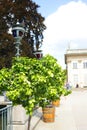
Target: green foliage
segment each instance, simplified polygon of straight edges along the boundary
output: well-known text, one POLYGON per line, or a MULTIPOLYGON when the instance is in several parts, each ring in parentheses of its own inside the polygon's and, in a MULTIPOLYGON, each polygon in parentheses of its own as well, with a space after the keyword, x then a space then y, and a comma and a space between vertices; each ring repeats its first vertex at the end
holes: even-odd
POLYGON ((9 84, 10 81, 9 76, 10 76, 9 69, 4 68, 0 70, 0 93, 4 92, 2 91, 7 91, 9 84))
POLYGON ((69 90, 66 89, 64 93, 64 96, 66 96, 72 93, 72 92, 73 91, 69 90))
POLYGON ((7 91, 7 96, 13 103, 13 105, 23 104, 22 105, 26 110, 28 114, 32 115, 33 111, 37 105, 38 106, 44 107, 52 101, 60 98, 60 96, 64 94, 65 89, 64 88, 65 75, 64 72, 61 67, 57 62, 57 60, 53 57, 49 55, 44 56, 41 60, 33 59, 25 57, 16 58, 13 60, 13 64, 11 68, 9 69, 5 69, 5 68, 0 71, 0 90, 5 91, 7 91))

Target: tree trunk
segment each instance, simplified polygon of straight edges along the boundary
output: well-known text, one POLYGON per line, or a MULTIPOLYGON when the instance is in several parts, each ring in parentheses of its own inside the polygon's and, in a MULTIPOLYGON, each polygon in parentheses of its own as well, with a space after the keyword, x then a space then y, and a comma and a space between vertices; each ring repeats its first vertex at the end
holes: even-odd
POLYGON ((29 114, 28 121, 28 130, 30 130, 30 124, 32 116, 30 115, 29 114))

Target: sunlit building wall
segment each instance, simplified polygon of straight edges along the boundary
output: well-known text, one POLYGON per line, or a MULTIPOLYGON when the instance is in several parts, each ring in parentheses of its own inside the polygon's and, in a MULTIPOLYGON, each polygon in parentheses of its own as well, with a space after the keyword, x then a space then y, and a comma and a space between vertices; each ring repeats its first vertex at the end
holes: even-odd
POLYGON ((76 87, 77 83, 79 86, 80 87, 86 87, 87 85, 87 49, 69 49, 71 48, 67 49, 65 56, 65 61, 67 73, 67 82, 73 85, 72 86, 72 87, 76 87))

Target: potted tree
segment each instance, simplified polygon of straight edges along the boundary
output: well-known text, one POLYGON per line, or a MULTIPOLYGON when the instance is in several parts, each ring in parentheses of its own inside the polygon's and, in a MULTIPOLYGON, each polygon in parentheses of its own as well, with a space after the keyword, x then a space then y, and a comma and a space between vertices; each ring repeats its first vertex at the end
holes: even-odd
MULTIPOLYGON (((9 69, 4 68, 1 70, 0 71, 0 88, 1 92, 6 91, 6 95, 11 102, 12 100, 13 105, 21 105, 25 108, 26 112, 29 116, 28 121, 28 130, 30 129, 30 123, 32 115, 34 111, 38 106, 39 108, 40 93, 40 89, 44 84, 45 81, 43 75, 41 75, 41 70, 42 66, 38 59, 30 59, 26 57, 19 57, 14 59, 12 67, 9 69)), ((45 89, 43 86, 44 90, 45 92, 45 89)), ((42 92, 42 89, 41 90, 42 92)))
MULTIPOLYGON (((30 122, 32 115, 34 111, 37 107, 44 106, 48 104, 49 104, 50 97, 47 96, 50 95, 51 95, 51 88, 49 87, 49 91, 48 88, 49 85, 50 86, 49 77, 50 73, 49 74, 48 68, 47 70, 43 64, 42 60, 33 59, 25 57, 19 57, 14 59, 12 67, 9 69, 4 68, 0 70, 0 90, 2 91, 6 91, 6 95, 8 98, 8 99, 12 101, 13 105, 21 105, 25 108, 26 112, 29 116, 28 125, 28 130, 30 129, 30 122), (47 78, 46 75, 46 74, 48 74, 47 78), (50 91, 50 94, 47 93, 49 93, 50 91)), ((52 92, 55 96, 56 94, 52 92)))
MULTIPOLYGON (((60 66, 55 58, 49 55, 48 55, 39 60, 35 59, 37 58, 31 59, 32 58, 22 57, 16 58, 13 60, 13 64, 11 68, 7 69, 3 68, 4 69, 0 70, 0 90, 2 91, 6 91, 6 94, 10 101, 11 100, 13 103, 13 105, 20 105, 20 104, 25 108, 26 112, 29 116, 28 125, 28 130, 30 129, 30 122, 32 115, 34 111, 37 107, 42 107, 42 111, 45 107, 47 108, 51 108, 55 109, 53 105, 52 106, 52 101, 56 101, 55 100, 60 98, 60 93, 62 89, 62 73, 61 75, 62 70, 60 66)), ((55 120, 53 119, 49 119, 49 121, 53 122, 55 120)), ((55 114, 55 110, 53 110, 54 113, 53 118, 55 114)))
POLYGON ((60 102, 60 99, 63 94, 64 96, 69 94, 70 92, 67 91, 69 90, 66 90, 64 86, 66 78, 66 71, 62 69, 62 68, 58 62, 57 59, 56 60, 53 56, 49 55, 47 55, 42 58, 42 63, 45 68, 47 71, 46 76, 48 80, 46 81, 47 85, 47 90, 50 90, 50 92, 46 92, 49 94, 48 97, 49 102, 52 102, 53 105, 57 100, 57 105, 59 105, 58 102, 60 102))
POLYGON ((62 95, 65 95, 66 91, 67 91, 64 86, 65 81, 66 79, 66 75, 65 70, 61 69, 60 70, 61 73, 57 73, 56 71, 57 84, 59 86, 56 87, 57 91, 57 93, 59 96, 56 100, 51 103, 55 106, 60 106, 60 100, 62 95))
MULTIPOLYGON (((53 113, 52 117, 50 114, 50 116, 48 115, 49 111, 48 114, 47 112, 49 107, 49 110, 51 106, 51 110, 52 109, 55 109, 54 105, 53 107, 53 102, 58 101, 59 101, 59 100, 61 96, 62 95, 63 95, 65 91, 64 86, 65 76, 64 78, 64 73, 61 67, 57 61, 53 56, 47 55, 45 56, 41 59, 42 61, 42 63, 44 67, 46 72, 45 73, 46 83, 43 85, 47 85, 46 86, 47 91, 45 92, 46 96, 46 100, 44 96, 45 101, 41 100, 41 103, 40 107, 42 104, 43 116, 43 118, 45 122, 52 122, 56 119, 50 119, 48 118, 50 117, 54 118, 55 117, 53 113), (46 116, 46 112, 47 114, 47 116, 48 116, 46 120, 45 118, 46 116), (52 104, 50 105, 52 106, 47 105, 47 102, 48 104, 52 104), (45 112, 43 111, 47 111, 45 112), (44 114, 45 113, 45 116, 44 114)), ((54 113, 55 110, 53 110, 54 113)))

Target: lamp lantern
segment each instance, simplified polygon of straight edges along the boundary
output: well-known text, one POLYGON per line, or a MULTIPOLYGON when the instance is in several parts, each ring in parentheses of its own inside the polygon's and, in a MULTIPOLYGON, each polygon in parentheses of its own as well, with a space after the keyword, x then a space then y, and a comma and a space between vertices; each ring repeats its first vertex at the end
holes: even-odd
POLYGON ((25 29, 18 21, 17 24, 15 24, 12 28, 12 34, 15 40, 15 45, 17 52, 16 51, 16 56, 19 57, 20 55, 20 47, 22 38, 24 37, 25 29))
POLYGON ((33 53, 37 59, 41 59, 43 56, 42 50, 36 50, 38 51, 34 51, 34 53, 33 53))

